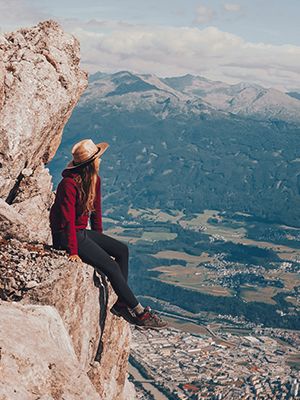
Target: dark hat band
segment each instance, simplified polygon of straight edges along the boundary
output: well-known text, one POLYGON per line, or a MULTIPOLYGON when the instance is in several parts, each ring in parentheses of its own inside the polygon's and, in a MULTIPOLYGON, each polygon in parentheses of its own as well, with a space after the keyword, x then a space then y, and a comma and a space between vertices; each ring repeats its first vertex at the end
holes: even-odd
POLYGON ((73 164, 76 165, 80 165, 89 161, 93 159, 93 157, 95 157, 101 150, 101 149, 99 146, 98 149, 96 152, 97 153, 95 153, 86 160, 78 162, 75 162, 73 159, 73 164))

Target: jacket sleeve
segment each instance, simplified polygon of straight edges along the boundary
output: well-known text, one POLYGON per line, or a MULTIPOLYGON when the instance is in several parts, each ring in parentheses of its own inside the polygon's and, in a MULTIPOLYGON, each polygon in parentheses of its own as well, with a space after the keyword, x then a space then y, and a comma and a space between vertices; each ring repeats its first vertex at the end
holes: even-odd
POLYGON ((75 211, 76 203, 76 197, 77 191, 75 186, 72 180, 66 178, 61 181, 57 195, 59 197, 58 200, 60 207, 60 213, 62 221, 61 221, 66 235, 68 251, 69 255, 78 254, 78 248, 76 232, 75 226, 76 214, 76 209, 75 211))
POLYGON ((99 174, 98 177, 96 187, 95 207, 95 211, 91 212, 90 219, 90 223, 92 231, 93 230, 95 230, 101 233, 103 232, 102 220, 102 216, 101 195, 101 180, 99 174))

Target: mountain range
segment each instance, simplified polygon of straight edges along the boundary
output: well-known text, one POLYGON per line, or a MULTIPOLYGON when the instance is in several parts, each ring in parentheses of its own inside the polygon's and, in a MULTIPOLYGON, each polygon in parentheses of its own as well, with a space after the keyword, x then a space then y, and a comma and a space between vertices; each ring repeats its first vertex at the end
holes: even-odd
POLYGON ((110 148, 103 158, 102 167, 104 191, 104 207, 116 209, 116 217, 126 213, 130 205, 143 208, 182 209, 189 213, 210 209, 247 212, 264 219, 300 227, 300 216, 297 211, 300 191, 299 153, 300 101, 295 93, 286 93, 252 84, 244 83, 233 85, 187 74, 179 77, 160 78, 152 74, 136 74, 129 71, 122 71, 112 74, 98 72, 89 76, 89 83, 65 128, 61 145, 51 165, 55 185, 60 178, 59 172, 71 157, 71 146, 80 139, 90 137, 97 143, 104 140, 110 143, 110 148))
POLYGON ((244 82, 232 85, 219 81, 214 81, 198 76, 188 74, 183 76, 166 78, 160 78, 152 74, 134 74, 128 71, 121 71, 113 74, 97 73, 91 76, 89 87, 84 94, 85 101, 96 101, 100 99, 112 105, 120 104, 129 111, 135 108, 151 109, 156 113, 161 113, 161 117, 165 118, 169 113, 178 112, 189 114, 209 113, 213 115, 217 112, 250 117, 259 120, 278 120, 290 122, 300 122, 300 95, 296 92, 284 93, 278 90, 244 82))

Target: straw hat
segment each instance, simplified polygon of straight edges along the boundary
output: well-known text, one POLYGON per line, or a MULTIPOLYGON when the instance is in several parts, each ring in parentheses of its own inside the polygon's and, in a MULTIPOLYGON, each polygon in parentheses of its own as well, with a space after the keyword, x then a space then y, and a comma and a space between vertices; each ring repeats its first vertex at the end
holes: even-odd
POLYGON ((109 144, 105 142, 101 142, 96 144, 90 139, 84 139, 74 145, 72 149, 73 160, 70 161, 65 168, 67 169, 71 169, 90 162, 96 158, 101 156, 106 150, 109 146, 109 144))

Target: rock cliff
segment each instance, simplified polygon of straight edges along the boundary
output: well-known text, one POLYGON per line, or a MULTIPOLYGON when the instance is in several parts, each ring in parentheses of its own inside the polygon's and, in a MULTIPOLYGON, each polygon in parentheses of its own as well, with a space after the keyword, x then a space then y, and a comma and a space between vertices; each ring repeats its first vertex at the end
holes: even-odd
POLYGON ((90 399, 125 400, 135 399, 135 390, 127 378, 127 366, 130 347, 131 331, 127 322, 111 314, 109 310, 117 297, 106 277, 95 272, 93 267, 85 263, 79 264, 68 261, 66 251, 53 250, 48 217, 50 207, 54 199, 53 187, 49 171, 45 166, 53 157, 60 143, 63 129, 82 93, 87 88, 87 73, 80 69, 80 45, 75 37, 64 32, 58 23, 48 19, 31 28, 24 28, 0 36, 0 364, 0 400, 37 399, 90 399))

